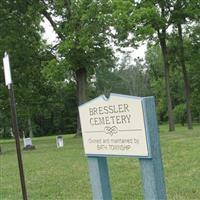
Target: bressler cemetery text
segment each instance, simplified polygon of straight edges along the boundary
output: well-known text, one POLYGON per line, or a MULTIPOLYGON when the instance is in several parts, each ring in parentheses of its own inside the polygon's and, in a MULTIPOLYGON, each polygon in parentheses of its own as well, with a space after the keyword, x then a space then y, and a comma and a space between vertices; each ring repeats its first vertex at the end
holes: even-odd
POLYGON ((148 156, 147 142, 146 137, 145 131, 144 120, 141 98, 131 98, 127 96, 111 94, 110 98, 107 100, 103 95, 79 107, 80 116, 81 120, 81 124, 83 135, 84 148, 86 154, 97 155, 111 155, 134 156, 148 156))

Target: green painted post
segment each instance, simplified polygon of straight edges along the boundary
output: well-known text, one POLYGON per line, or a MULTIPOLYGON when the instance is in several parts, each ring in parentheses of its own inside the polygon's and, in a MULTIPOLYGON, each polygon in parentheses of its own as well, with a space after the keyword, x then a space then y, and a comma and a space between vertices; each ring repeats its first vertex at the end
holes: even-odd
POLYGON ((89 171, 92 188, 93 200, 111 200, 112 198, 111 190, 109 180, 108 168, 107 163, 106 157, 99 157, 89 156, 87 157, 88 159, 89 171))
POLYGON ((155 102, 154 97, 147 97, 143 99, 142 103, 143 107, 145 124, 145 128, 150 141, 151 157, 153 157, 149 159, 147 158, 139 158, 142 177, 144 193, 144 199, 147 200, 167 200, 165 188, 164 173, 161 155, 160 144, 158 132, 158 128, 156 115, 155 108, 155 102))

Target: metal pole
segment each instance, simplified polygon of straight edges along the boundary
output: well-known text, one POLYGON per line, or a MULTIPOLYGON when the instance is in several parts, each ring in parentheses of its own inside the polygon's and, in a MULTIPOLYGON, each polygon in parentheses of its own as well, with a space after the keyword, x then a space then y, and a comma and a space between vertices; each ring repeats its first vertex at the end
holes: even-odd
POLYGON ((23 200, 28 200, 26 188, 24 172, 23 165, 21 150, 20 145, 19 131, 18 126, 16 110, 16 106, 14 92, 13 85, 12 83, 8 85, 8 87, 10 99, 11 114, 12 120, 12 127, 15 138, 16 148, 17 155, 18 161, 19 170, 21 183, 22 194, 23 196, 23 200))

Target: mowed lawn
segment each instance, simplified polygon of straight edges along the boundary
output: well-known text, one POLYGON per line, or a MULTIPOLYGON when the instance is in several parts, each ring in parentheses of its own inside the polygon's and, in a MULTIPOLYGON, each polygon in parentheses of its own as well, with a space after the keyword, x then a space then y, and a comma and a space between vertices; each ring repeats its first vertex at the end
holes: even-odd
MULTIPOLYGON (((55 136, 49 137, 34 138, 32 143, 36 146, 36 150, 30 151, 23 151, 23 157, 28 195, 30 200, 88 200, 92 198, 87 165, 87 160, 84 154, 81 138, 77 138, 72 135, 64 135, 64 148, 58 150, 55 144, 55 136)), ((200 125, 196 125, 192 131, 188 131, 185 127, 178 126, 175 132, 169 133, 167 126, 162 125, 160 129, 161 144, 165 175, 167 194, 169 200, 196 200, 200 199, 200 125)), ((110 178, 113 196, 113 200, 136 200, 143 199, 142 188, 140 176, 140 172, 138 159, 132 158, 108 158, 110 178)), ((14 140, 1 140, 1 145, 4 153, 0 157, 0 200, 20 200, 22 199, 16 154, 14 140)))

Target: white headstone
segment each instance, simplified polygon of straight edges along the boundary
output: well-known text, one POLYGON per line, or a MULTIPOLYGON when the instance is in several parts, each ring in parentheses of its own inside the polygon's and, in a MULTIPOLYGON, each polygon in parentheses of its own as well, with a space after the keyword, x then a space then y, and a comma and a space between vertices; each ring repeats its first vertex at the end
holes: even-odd
POLYGON ((79 111, 84 145, 85 153, 88 155, 109 155, 145 157, 149 156, 144 120, 143 110, 142 103, 142 98, 123 95, 111 94, 109 99, 102 95, 80 106, 79 107, 79 111))
POLYGON ((64 147, 64 143, 63 138, 62 136, 57 136, 56 138, 56 142, 57 148, 61 148, 64 147))
POLYGON ((24 147, 31 146, 32 146, 32 142, 31 138, 25 138, 23 139, 24 141, 24 147))

